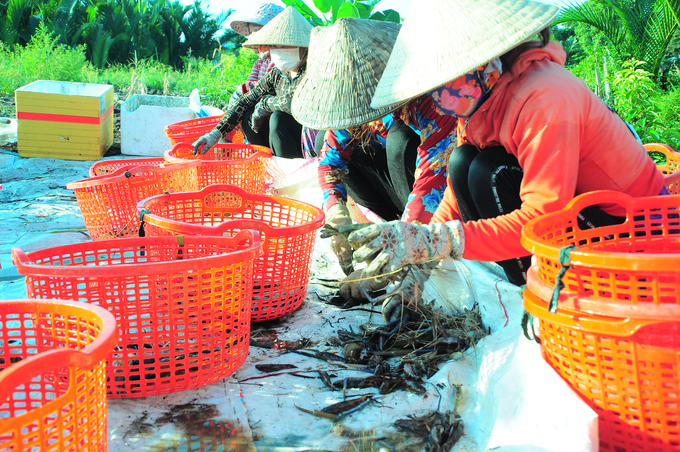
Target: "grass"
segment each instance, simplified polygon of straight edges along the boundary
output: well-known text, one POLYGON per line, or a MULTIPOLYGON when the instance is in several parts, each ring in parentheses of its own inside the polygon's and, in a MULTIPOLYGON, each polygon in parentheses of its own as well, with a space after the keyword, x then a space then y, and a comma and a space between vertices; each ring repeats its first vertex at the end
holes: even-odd
POLYGON ((133 61, 126 65, 116 65, 99 71, 87 61, 83 47, 72 48, 58 44, 48 32, 41 28, 26 47, 17 47, 16 51, 11 51, 0 42, 0 96, 13 96, 16 89, 37 80, 47 80, 110 84, 118 91, 124 91, 133 85, 155 89, 167 95, 187 97, 194 88, 199 88, 203 104, 219 107, 227 103, 234 89, 246 80, 257 57, 255 53, 247 49, 241 49, 240 55, 225 53, 215 56, 215 61, 203 59, 189 58, 185 59, 185 70, 181 72, 155 61, 147 60, 133 61))

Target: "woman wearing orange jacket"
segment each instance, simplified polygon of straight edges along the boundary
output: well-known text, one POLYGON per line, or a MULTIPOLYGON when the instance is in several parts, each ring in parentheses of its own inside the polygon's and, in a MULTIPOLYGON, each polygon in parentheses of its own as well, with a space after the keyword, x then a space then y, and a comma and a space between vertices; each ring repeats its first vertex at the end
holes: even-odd
MULTIPOLYGON (((521 228, 532 218, 561 209, 576 195, 596 190, 615 190, 636 197, 657 195, 665 191, 661 174, 625 123, 580 80, 563 67, 566 55, 558 43, 549 41, 549 26, 558 11, 557 7, 524 0, 426 0, 410 8, 371 104, 375 108, 406 101, 427 91, 438 89, 439 108, 459 118, 458 147, 449 159, 449 180, 443 199, 429 226, 395 222, 371 226, 350 235, 350 244, 366 244, 353 255, 359 260, 373 258, 365 273, 372 275, 394 271, 408 264, 424 264, 446 257, 499 262, 510 281, 522 285, 530 257, 520 243, 521 228), (480 76, 490 65, 499 67, 501 75, 492 87, 480 76), (416 42, 429 43, 414 52, 416 42), (532 40, 539 33, 541 40, 532 40)), ((584 212, 581 227, 597 227, 622 221, 615 207, 601 206, 584 212)))

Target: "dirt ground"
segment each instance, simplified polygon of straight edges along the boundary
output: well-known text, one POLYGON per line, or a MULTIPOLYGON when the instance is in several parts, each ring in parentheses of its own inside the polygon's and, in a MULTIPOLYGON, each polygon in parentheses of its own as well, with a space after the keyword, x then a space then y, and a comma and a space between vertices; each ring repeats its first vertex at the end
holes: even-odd
MULTIPOLYGON (((121 153, 120 128, 120 95, 116 92, 114 95, 114 136, 112 145, 108 150, 105 156, 117 155, 121 153)), ((15 104, 15 100, 14 97, 0 97, 0 117, 16 118, 15 104)), ((18 153, 17 142, 0 146, 1 150, 18 153)))

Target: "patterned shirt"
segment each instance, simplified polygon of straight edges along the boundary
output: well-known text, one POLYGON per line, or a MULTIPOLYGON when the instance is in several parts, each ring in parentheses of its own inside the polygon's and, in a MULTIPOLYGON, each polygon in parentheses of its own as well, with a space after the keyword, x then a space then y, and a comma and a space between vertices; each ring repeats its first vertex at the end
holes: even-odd
POLYGON ((264 58, 259 58, 254 64, 251 70, 251 72, 246 82, 251 82, 255 83, 265 77, 268 72, 272 70, 275 66, 271 60, 268 55, 264 58))
MULTIPOLYGON (((386 142, 387 132, 395 120, 399 119, 421 135, 421 140, 416 161, 415 183, 402 216, 402 221, 428 223, 442 199, 446 184, 448 159, 452 151, 456 146, 456 132, 457 118, 443 114, 436 107, 430 95, 424 95, 377 122, 372 123, 371 138, 377 141, 384 147, 386 142)), ((346 202, 347 194, 344 180, 348 170, 348 163, 355 148, 356 140, 345 130, 327 131, 319 162, 319 183, 323 191, 324 204, 326 209, 339 202, 346 202)))
POLYGON ((227 135, 233 129, 240 124, 245 112, 258 104, 266 113, 270 114, 276 111, 280 111, 290 114, 291 112, 290 108, 292 97, 296 88, 300 83, 305 73, 306 65, 303 64, 294 78, 291 78, 285 75, 277 68, 273 69, 249 91, 241 97, 235 105, 228 109, 219 123, 216 128, 221 132, 222 136, 227 135))
POLYGON ((447 183, 447 168, 450 155, 457 146, 456 129, 458 122, 458 118, 446 114, 437 107, 431 93, 427 93, 393 112, 393 116, 420 133, 421 144, 418 148, 414 187, 407 201, 406 207, 402 217, 402 221, 428 224, 442 199, 447 183))

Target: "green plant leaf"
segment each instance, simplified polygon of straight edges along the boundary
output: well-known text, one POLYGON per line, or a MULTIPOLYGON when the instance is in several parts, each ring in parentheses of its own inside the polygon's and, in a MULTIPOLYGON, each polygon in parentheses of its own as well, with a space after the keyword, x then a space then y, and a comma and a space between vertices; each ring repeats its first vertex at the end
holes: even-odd
POLYGON ((315 6, 320 12, 325 14, 331 11, 332 5, 332 0, 313 0, 313 2, 315 6))
POLYGON ((352 17, 356 18, 360 17, 359 12, 355 6, 348 2, 344 2, 340 8, 339 8, 336 19, 343 17, 352 17))
POLYGON ((399 24, 401 23, 401 18, 398 12, 392 9, 388 9, 381 12, 385 15, 385 17, 384 21, 387 21, 399 24))
POLYGON ((326 23, 317 15, 301 0, 281 0, 287 6, 292 6, 296 8, 300 14, 304 17, 314 26, 320 26, 326 23))
POLYGON ((370 8, 360 2, 356 2, 354 5, 356 8, 358 12, 360 18, 364 19, 368 19, 370 15, 370 8))
POLYGON ((331 23, 334 23, 338 16, 338 12, 345 2, 345 0, 332 0, 332 2, 331 23))
POLYGON ((372 13, 369 17, 369 19, 379 21, 385 21, 385 17, 387 17, 381 12, 374 12, 376 13, 372 13))

